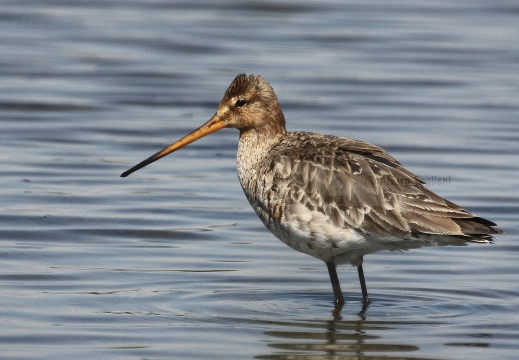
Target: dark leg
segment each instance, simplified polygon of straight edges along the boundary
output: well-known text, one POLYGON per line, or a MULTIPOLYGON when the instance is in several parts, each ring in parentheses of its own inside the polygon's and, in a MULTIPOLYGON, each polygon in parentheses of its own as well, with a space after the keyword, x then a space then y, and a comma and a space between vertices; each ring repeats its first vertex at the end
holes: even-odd
POLYGON ((364 305, 368 305, 370 301, 369 300, 366 286, 365 281, 362 264, 361 263, 358 267, 358 273, 361 287, 362 291, 363 301, 364 305))
POLYGON ((336 265, 332 262, 328 262, 326 263, 328 270, 335 298, 335 304, 336 308, 340 308, 345 304, 344 300, 336 270, 336 265))

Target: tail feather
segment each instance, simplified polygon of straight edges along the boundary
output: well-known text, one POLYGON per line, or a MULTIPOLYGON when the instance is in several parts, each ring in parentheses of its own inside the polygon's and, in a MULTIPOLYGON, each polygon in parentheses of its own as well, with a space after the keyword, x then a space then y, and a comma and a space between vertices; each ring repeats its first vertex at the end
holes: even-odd
POLYGON ((493 222, 483 218, 479 217, 473 217, 471 218, 454 218, 453 220, 460 228, 464 235, 461 235, 468 241, 482 243, 493 243, 493 234, 500 234, 504 233, 504 231, 494 226, 498 226, 493 222))

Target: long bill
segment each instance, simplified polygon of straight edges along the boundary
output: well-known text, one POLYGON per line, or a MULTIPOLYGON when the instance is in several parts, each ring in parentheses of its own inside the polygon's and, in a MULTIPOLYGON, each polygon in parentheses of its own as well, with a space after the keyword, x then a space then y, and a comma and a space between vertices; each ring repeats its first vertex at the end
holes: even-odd
POLYGON ((124 172, 119 176, 126 177, 132 173, 148 165, 173 152, 207 135, 217 131, 225 127, 222 120, 215 114, 211 119, 200 127, 189 134, 158 152, 124 172))

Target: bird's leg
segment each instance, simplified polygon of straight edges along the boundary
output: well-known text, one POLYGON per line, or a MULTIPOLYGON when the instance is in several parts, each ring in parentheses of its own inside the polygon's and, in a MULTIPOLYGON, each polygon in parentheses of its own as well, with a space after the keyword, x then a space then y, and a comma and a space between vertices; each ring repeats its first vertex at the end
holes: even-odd
POLYGON ((365 281, 363 270, 362 263, 358 266, 358 272, 361 288, 362 289, 363 303, 365 306, 369 304, 370 303, 368 295, 366 286, 365 281))
POLYGON ((336 268, 335 264, 332 262, 326 262, 326 263, 330 277, 331 282, 335 298, 335 304, 336 308, 342 308, 345 302, 344 301, 343 295, 340 286, 339 280, 337 275, 336 268))

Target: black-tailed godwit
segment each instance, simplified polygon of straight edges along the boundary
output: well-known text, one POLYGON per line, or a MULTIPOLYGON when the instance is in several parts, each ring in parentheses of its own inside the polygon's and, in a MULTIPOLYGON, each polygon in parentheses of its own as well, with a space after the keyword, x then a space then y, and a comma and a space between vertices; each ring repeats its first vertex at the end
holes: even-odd
POLYGON ((232 82, 221 101, 216 114, 206 123, 186 136, 123 173, 124 177, 204 136, 224 128, 236 128, 240 133, 237 160, 237 171, 240 183, 249 202, 266 227, 277 237, 291 248, 324 261, 328 269, 335 297, 335 306, 340 309, 345 304, 336 270, 336 265, 348 263, 358 268, 364 306, 369 303, 362 266, 363 256, 381 250, 406 250, 425 246, 448 245, 461 245, 469 242, 492 243, 492 234, 502 233, 495 223, 477 216, 428 190, 421 179, 409 171, 381 148, 358 140, 307 132, 286 132, 285 119, 277 98, 270 84, 259 76, 240 74, 232 82))

